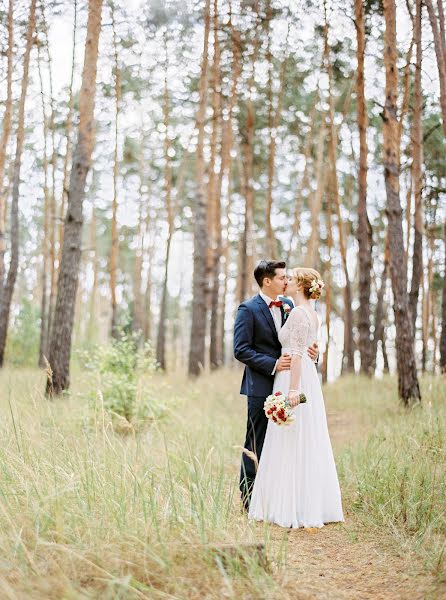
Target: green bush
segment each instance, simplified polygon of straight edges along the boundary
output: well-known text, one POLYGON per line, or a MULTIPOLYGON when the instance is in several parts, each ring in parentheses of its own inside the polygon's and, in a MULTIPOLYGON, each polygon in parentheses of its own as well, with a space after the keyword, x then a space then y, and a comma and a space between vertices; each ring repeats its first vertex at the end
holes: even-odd
MULTIPOLYGON (((155 407, 150 399, 150 386, 146 385, 139 395, 138 390, 138 383, 143 376, 150 377, 156 370, 156 363, 150 345, 146 344, 143 348, 139 348, 134 337, 130 336, 124 336, 105 346, 95 346, 91 351, 78 352, 81 360, 86 368, 95 372, 98 378, 98 386, 103 398, 104 408, 113 414, 124 418, 129 422, 144 419, 154 411, 155 407)), ((96 389, 93 396, 97 397, 96 389)))

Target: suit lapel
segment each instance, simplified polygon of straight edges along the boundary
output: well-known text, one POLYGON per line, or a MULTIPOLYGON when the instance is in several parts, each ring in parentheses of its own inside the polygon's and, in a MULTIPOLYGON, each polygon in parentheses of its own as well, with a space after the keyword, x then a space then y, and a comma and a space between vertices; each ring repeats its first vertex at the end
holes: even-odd
POLYGON ((275 337, 278 339, 278 335, 276 327, 273 318, 269 309, 265 302, 261 297, 259 294, 257 297, 257 302, 259 305, 267 321, 270 326, 275 337))

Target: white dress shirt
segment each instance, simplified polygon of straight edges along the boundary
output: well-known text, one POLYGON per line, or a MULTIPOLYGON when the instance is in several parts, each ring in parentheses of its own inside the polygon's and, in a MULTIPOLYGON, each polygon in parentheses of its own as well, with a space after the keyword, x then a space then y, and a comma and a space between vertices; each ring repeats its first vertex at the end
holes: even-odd
MULTIPOLYGON (((282 314, 280 308, 276 306, 273 306, 269 309, 276 327, 277 332, 278 334, 282 326, 282 314)), ((264 300, 268 307, 273 300, 269 297, 261 292, 260 293, 260 297, 264 300)), ((271 375, 275 374, 278 362, 277 360, 271 375)))
MULTIPOLYGON (((278 334, 282 326, 282 316, 280 308, 276 306, 273 306, 269 309, 276 327, 277 332, 278 334)), ((264 300, 268 307, 273 300, 261 292, 260 291, 260 295, 263 300, 264 300)))

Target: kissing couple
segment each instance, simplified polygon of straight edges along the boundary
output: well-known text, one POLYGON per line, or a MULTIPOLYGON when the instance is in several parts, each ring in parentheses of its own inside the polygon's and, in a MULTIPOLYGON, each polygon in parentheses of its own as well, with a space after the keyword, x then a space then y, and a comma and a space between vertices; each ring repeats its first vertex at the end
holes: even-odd
POLYGON ((234 328, 234 355, 245 367, 240 393, 247 396, 247 429, 241 466, 240 485, 242 503, 250 519, 270 522, 286 528, 321 527, 326 523, 344 521, 339 483, 328 430, 323 395, 317 371, 319 318, 313 304, 320 297, 324 284, 319 273, 315 269, 296 267, 288 275, 285 262, 262 260, 255 269, 254 276, 260 289, 259 294, 239 305, 234 328), (266 397, 277 392, 285 394, 292 409, 294 420, 287 426, 279 425, 265 417, 264 406, 266 397), (299 397, 302 392, 308 401, 300 404, 299 397))

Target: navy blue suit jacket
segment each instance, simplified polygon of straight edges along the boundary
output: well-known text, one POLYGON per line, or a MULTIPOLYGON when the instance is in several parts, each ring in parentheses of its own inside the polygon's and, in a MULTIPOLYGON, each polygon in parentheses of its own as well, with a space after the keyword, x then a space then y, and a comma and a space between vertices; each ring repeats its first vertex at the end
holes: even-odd
MULTIPOLYGON (((234 357, 244 364, 245 368, 240 393, 249 396, 265 397, 271 394, 275 377, 271 374, 281 353, 281 347, 272 315, 267 305, 259 294, 239 305, 234 327, 234 357)), ((292 309, 294 304, 287 298, 282 298, 283 302, 289 304, 292 309)), ((282 321, 284 321, 284 313, 282 309, 282 321)))

